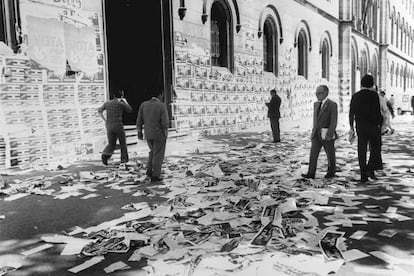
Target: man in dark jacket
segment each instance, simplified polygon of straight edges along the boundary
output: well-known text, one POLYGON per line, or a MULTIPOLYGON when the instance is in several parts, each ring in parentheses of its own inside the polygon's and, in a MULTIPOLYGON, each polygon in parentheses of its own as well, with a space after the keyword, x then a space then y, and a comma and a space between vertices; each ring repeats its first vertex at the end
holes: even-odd
POLYGON ((154 91, 152 99, 144 102, 139 108, 137 120, 138 139, 144 139, 143 130, 150 150, 147 165, 147 176, 151 178, 151 182, 161 181, 161 169, 165 154, 166 142, 168 135, 168 129, 169 119, 166 105, 160 101, 163 93, 156 91, 154 91))
POLYGON ((412 111, 412 115, 414 115, 414 94, 411 98, 411 103, 412 111))
POLYGON ((273 137, 273 142, 275 143, 280 142, 280 125, 279 127, 280 111, 281 99, 277 94, 275 89, 270 90, 271 98, 271 99, 269 103, 265 103, 268 108, 268 117, 270 121, 273 137))
POLYGON ((361 178, 361 182, 367 182, 368 178, 375 179, 374 169, 376 160, 380 160, 379 156, 381 149, 381 133, 382 115, 381 115, 379 98, 378 94, 374 91, 374 78, 370 75, 365 75, 361 80, 361 85, 362 89, 353 95, 351 100, 349 114, 350 132, 354 134, 354 120, 356 123, 356 130, 358 138, 358 156, 361 178), (367 150, 368 142, 370 145, 370 155, 368 163, 366 162, 367 156, 367 150))

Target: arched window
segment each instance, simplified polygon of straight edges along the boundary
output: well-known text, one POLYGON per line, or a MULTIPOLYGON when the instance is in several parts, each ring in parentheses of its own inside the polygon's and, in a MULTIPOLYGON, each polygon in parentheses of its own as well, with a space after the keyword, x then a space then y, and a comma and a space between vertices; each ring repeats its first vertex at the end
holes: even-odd
POLYGON ((399 26, 398 27, 399 23, 399 18, 396 18, 395 23, 395 47, 397 47, 398 49, 399 40, 398 40, 399 26))
POLYGON ((406 66, 404 72, 403 77, 404 75, 403 80, 403 87, 404 91, 406 90, 407 86, 407 79, 408 75, 407 68, 406 66))
POLYGON ((303 75, 306 79, 308 75, 308 44, 306 34, 304 30, 301 30, 298 35, 297 41, 298 55, 298 75, 303 75))
POLYGON ((362 77, 368 73, 368 61, 367 54, 365 50, 363 50, 361 54, 360 69, 360 77, 362 80, 362 77))
POLYGON ((391 43, 393 46, 394 42, 394 15, 392 15, 391 18, 391 25, 390 23, 391 31, 391 43))
POLYGON ((395 67, 395 87, 398 87, 398 83, 399 79, 398 80, 398 75, 400 72, 399 73, 400 67, 399 69, 398 63, 395 67))
POLYGON ((376 55, 374 55, 372 56, 371 69, 371 73, 374 79, 374 83, 377 83, 378 71, 378 63, 376 55))
POLYGON ((356 21, 358 17, 357 14, 358 16, 357 2, 356 0, 352 0, 352 19, 356 21))
POLYGON ((329 43, 327 39, 324 39, 322 45, 322 49, 321 53, 322 57, 322 78, 329 80, 329 68, 330 50, 329 43))
POLYGON ((414 87, 414 72, 412 72, 411 75, 411 87, 414 87))
POLYGON ((278 73, 278 36, 275 22, 269 15, 265 21, 263 31, 263 44, 264 66, 264 71, 269 72, 273 72, 277 77, 278 73))
POLYGON ((232 19, 230 9, 227 4, 225 0, 217 0, 212 4, 211 13, 211 57, 213 66, 226 67, 231 71, 233 71, 233 36, 232 19))
POLYGON ((403 22, 400 26, 400 49, 403 50, 403 46, 404 32, 404 24, 403 22))
POLYGON ((378 35, 378 4, 376 0, 373 5, 373 29, 374 39, 377 39, 378 35))
POLYGON ((357 52, 356 52, 354 44, 351 44, 351 91, 352 89, 351 93, 354 94, 356 91, 356 79, 357 63, 356 65, 357 57, 357 52))
POLYGON ((19 30, 21 29, 21 22, 19 13, 20 5, 20 1, 14 1, 0 0, 0 41, 7 45, 15 51, 19 48, 18 46, 21 42, 21 34, 19 30))
POLYGON ((405 52, 408 56, 408 45, 410 37, 409 28, 408 22, 407 21, 406 26, 405 42, 405 52))
POLYGON ((411 56, 414 56, 414 31, 412 34, 412 38, 411 51, 411 56))

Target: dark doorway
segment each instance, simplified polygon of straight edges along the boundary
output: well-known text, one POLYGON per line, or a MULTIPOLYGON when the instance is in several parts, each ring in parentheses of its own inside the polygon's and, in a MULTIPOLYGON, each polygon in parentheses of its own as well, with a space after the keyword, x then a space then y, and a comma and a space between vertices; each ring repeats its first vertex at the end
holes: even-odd
POLYGON ((151 98, 151 91, 156 90, 164 90, 164 73, 163 42, 162 11, 161 0, 142 1, 124 0, 105 0, 105 16, 109 82, 110 97, 112 98, 113 91, 119 88, 124 90, 126 98, 134 112, 124 114, 124 125, 135 125, 139 106, 142 102, 151 98))

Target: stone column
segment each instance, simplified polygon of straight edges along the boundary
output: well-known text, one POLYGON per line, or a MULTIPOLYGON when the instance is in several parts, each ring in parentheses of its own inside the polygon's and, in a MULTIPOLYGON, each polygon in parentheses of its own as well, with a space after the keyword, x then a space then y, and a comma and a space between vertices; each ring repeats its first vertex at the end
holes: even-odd
POLYGON ((347 112, 349 107, 349 102, 351 95, 351 38, 353 22, 352 19, 352 4, 351 0, 345 0, 343 1, 339 1, 339 32, 338 36, 339 38, 339 43, 338 47, 339 55, 338 59, 339 59, 338 73, 339 83, 339 112, 347 112))
POLYGON ((389 32, 388 28, 389 20, 389 13, 388 15, 386 0, 380 0, 379 3, 380 10, 379 13, 379 78, 378 83, 379 89, 386 89, 387 85, 387 55, 389 40, 389 32))

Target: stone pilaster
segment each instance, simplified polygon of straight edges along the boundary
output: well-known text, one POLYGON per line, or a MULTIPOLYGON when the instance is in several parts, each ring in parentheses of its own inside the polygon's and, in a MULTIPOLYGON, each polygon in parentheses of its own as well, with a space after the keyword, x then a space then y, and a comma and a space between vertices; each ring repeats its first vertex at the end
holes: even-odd
POLYGON ((389 40, 389 15, 387 12, 387 7, 386 0, 380 0, 379 2, 380 14, 379 19, 380 17, 379 24, 379 35, 380 33, 379 40, 379 76, 378 85, 380 89, 385 89, 387 86, 387 55, 389 40))
POLYGON ((338 37, 339 35, 339 64, 338 68, 339 94, 339 112, 347 112, 348 107, 351 94, 351 44, 352 24, 353 26, 352 17, 352 6, 350 0, 339 1, 339 16, 340 20, 338 37))

